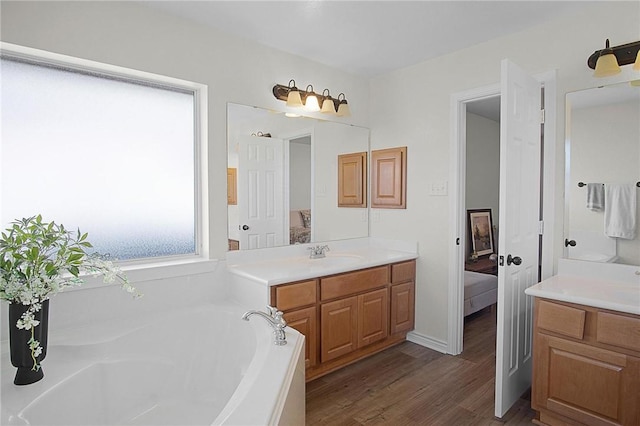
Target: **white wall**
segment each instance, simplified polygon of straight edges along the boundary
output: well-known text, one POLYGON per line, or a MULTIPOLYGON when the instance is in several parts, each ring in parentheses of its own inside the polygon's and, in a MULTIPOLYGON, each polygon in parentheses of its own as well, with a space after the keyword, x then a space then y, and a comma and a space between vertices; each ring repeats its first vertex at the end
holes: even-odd
POLYGON ((582 12, 504 37, 490 41, 372 79, 371 86, 371 149, 408 145, 407 210, 380 210, 380 220, 371 220, 371 236, 387 238, 418 239, 420 255, 417 265, 416 315, 416 333, 436 345, 446 345, 449 282, 448 269, 451 230, 449 197, 427 195, 425 188, 429 182, 449 181, 451 137, 450 98, 452 94, 500 82, 500 60, 507 57, 532 74, 557 69, 557 100, 556 193, 560 199, 556 203, 557 229, 553 229, 557 257, 562 254, 563 181, 564 97, 566 92, 632 78, 632 70, 628 67, 617 77, 596 80, 586 65, 587 57, 602 46, 607 37, 616 45, 640 39, 640 4, 636 2, 601 2, 585 8, 582 12))
POLYGON ((311 164, 311 148, 310 137, 290 141, 290 189, 289 193, 290 199, 290 210, 311 209, 311 173, 312 169, 311 164))
MULTIPOLYGON (((499 222, 499 178, 500 126, 498 122, 486 118, 472 113, 466 114, 466 209, 491 209, 493 225, 497 229, 499 222)), ((470 254, 470 248, 468 244, 465 251, 470 254)), ((497 234, 494 232, 494 242, 497 242, 497 234)), ((465 241, 469 242, 469 236, 466 234, 465 241)))
POLYGON ((2 2, 1 4, 0 39, 6 42, 207 84, 209 88, 209 147, 210 235, 212 257, 223 257, 227 249, 226 168, 226 103, 231 102, 285 111, 284 102, 276 100, 271 91, 274 84, 287 84, 293 77, 300 86, 311 84, 318 88, 327 88, 336 93, 345 92, 353 115, 347 119, 335 119, 363 126, 368 126, 368 83, 361 78, 302 58, 227 35, 200 25, 133 2, 48 2, 2 2))
POLYGON ((315 193, 314 198, 314 211, 315 219, 312 218, 314 241, 325 241, 348 238, 356 238, 368 234, 368 217, 366 208, 338 207, 338 156, 342 154, 368 151, 369 130, 364 128, 352 126, 347 127, 324 121, 318 123, 314 130, 313 156, 316 164, 323 166, 314 168, 315 193), (348 143, 343 141, 358 141, 358 144, 348 143))

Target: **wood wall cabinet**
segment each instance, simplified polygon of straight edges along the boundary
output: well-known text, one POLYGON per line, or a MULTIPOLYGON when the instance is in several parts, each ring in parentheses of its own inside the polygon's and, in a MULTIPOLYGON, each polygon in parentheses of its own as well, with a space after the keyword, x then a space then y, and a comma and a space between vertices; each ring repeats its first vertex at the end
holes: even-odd
POLYGON ((359 153, 343 154, 338 156, 338 207, 367 207, 367 152, 360 152, 359 153))
POLYGON ((535 298, 534 352, 532 398, 532 407, 539 412, 538 425, 640 425, 640 316, 616 312, 586 306, 535 298))
POLYGON ((237 168, 227 168, 227 185, 228 201, 228 205, 237 205, 237 168))
POLYGON ((407 160, 407 147, 398 147, 387 149, 371 151, 371 206, 375 208, 393 208, 402 209, 406 208, 407 160))
POLYGON ((348 272, 301 282, 283 284, 271 288, 271 303, 284 312, 284 317, 288 324, 306 336, 307 369, 306 374, 307 382, 405 340, 407 332, 413 329, 414 324, 415 260, 348 272))

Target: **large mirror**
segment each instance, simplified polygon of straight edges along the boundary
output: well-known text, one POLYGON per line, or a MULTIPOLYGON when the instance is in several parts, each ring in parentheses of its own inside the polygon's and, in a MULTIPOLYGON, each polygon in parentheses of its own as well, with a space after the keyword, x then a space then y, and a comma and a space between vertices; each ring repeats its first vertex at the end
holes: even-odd
POLYGON ((228 149, 228 231, 230 250, 273 247, 286 245, 364 237, 368 236, 369 222, 368 209, 364 207, 338 207, 338 155, 369 151, 369 130, 365 128, 302 116, 290 117, 283 113, 250 106, 229 103, 227 107, 228 149))
POLYGON ((622 83, 569 93, 566 97, 566 144, 565 235, 566 257, 588 261, 609 262, 632 265, 640 265, 640 184, 640 99, 640 87, 629 83, 622 83))

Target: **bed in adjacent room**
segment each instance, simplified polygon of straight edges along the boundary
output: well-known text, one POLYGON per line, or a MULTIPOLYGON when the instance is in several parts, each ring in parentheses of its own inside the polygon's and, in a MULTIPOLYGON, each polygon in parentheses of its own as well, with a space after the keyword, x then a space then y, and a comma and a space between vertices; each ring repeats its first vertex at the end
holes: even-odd
POLYGON ((497 289, 498 279, 495 275, 469 271, 464 271, 464 317, 494 304, 497 302, 497 289))

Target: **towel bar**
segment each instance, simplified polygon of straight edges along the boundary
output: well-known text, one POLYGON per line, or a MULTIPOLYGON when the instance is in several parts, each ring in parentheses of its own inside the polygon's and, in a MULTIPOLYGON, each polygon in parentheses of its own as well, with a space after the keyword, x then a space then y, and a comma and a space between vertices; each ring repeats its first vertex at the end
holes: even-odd
MULTIPOLYGON (((578 187, 583 187, 587 185, 583 182, 578 182, 578 187)), ((639 181, 637 182, 636 182, 635 186, 640 188, 640 181, 639 181)), ((602 185, 604 185, 603 183, 602 185)))

